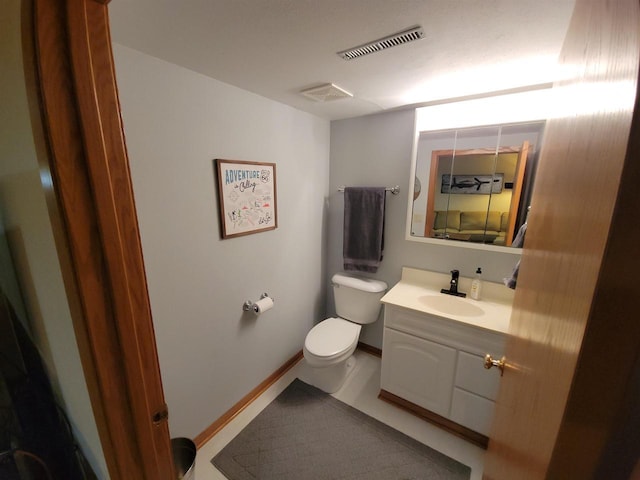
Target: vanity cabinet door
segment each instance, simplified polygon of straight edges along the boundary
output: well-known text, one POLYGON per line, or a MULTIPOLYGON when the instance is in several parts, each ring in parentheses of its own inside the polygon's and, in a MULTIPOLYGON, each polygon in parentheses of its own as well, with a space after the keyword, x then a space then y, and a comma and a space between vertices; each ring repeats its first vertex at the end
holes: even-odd
POLYGON ((488 370, 484 368, 484 359, 479 356, 460 351, 458 357, 455 385, 452 402, 451 413, 451 420, 484 435, 488 435, 495 408, 494 402, 499 388, 500 375, 496 369, 488 370))
POLYGON ((383 343, 383 356, 381 376, 381 385, 382 389, 442 416, 448 417, 449 413, 454 382, 456 353, 455 349, 447 346, 390 329, 385 327, 383 343))
POLYGON ((490 432, 491 423, 494 415, 495 405, 493 401, 458 388, 454 388, 450 419, 457 423, 483 435, 488 436, 490 432))
POLYGON ((486 398, 490 400, 496 400, 501 376, 496 368, 488 370, 484 367, 484 361, 483 357, 460 351, 458 355, 458 363, 456 373, 456 386, 475 394, 486 398))

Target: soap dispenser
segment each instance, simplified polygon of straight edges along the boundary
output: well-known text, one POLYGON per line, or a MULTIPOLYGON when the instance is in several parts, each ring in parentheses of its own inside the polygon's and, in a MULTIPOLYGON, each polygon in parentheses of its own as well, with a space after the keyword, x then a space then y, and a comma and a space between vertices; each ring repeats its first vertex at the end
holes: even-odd
POLYGON ((481 285, 481 276, 482 272, 479 266, 476 271, 475 277, 472 281, 471 286, 470 297, 475 300, 479 300, 480 299, 482 283, 481 285))

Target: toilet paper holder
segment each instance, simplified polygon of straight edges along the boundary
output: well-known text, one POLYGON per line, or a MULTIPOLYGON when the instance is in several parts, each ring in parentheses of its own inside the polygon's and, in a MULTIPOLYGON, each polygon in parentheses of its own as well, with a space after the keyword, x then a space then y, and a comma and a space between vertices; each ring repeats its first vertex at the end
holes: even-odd
MULTIPOLYGON (((243 308, 243 311, 251 311, 253 308, 254 302, 253 302, 249 300, 245 301, 242 308, 243 308)), ((260 297, 260 300, 269 297, 268 293, 262 293, 260 297)))

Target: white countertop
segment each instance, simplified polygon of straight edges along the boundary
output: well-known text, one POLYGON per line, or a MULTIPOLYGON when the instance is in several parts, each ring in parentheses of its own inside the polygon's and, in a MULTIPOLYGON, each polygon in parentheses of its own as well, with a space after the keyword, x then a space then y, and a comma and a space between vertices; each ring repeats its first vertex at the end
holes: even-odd
MULTIPOLYGON (((482 281, 481 300, 474 300, 468 297, 462 298, 440 293, 441 288, 449 288, 450 276, 442 273, 403 267, 402 277, 400 282, 393 286, 381 299, 383 303, 408 309, 463 323, 488 330, 504 333, 508 332, 513 300, 513 291, 502 284, 492 282, 482 281), (461 310, 465 310, 467 314, 459 315, 436 308, 438 301, 448 300, 434 297, 445 297, 458 304, 461 310)), ((459 292, 469 293, 472 279, 465 277, 460 277, 459 284, 459 292)))

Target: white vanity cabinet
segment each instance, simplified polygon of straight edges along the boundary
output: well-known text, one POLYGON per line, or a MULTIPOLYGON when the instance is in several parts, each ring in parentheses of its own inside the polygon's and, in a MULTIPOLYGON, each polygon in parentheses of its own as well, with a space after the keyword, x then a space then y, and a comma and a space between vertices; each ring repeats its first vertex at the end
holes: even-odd
POLYGON ((499 387, 500 373, 497 369, 488 370, 484 369, 484 354, 489 353, 498 358, 504 353, 505 334, 466 323, 397 306, 387 303, 385 307, 381 379, 381 398, 398 404, 425 418, 481 444, 486 444, 493 415, 495 398, 499 387))

